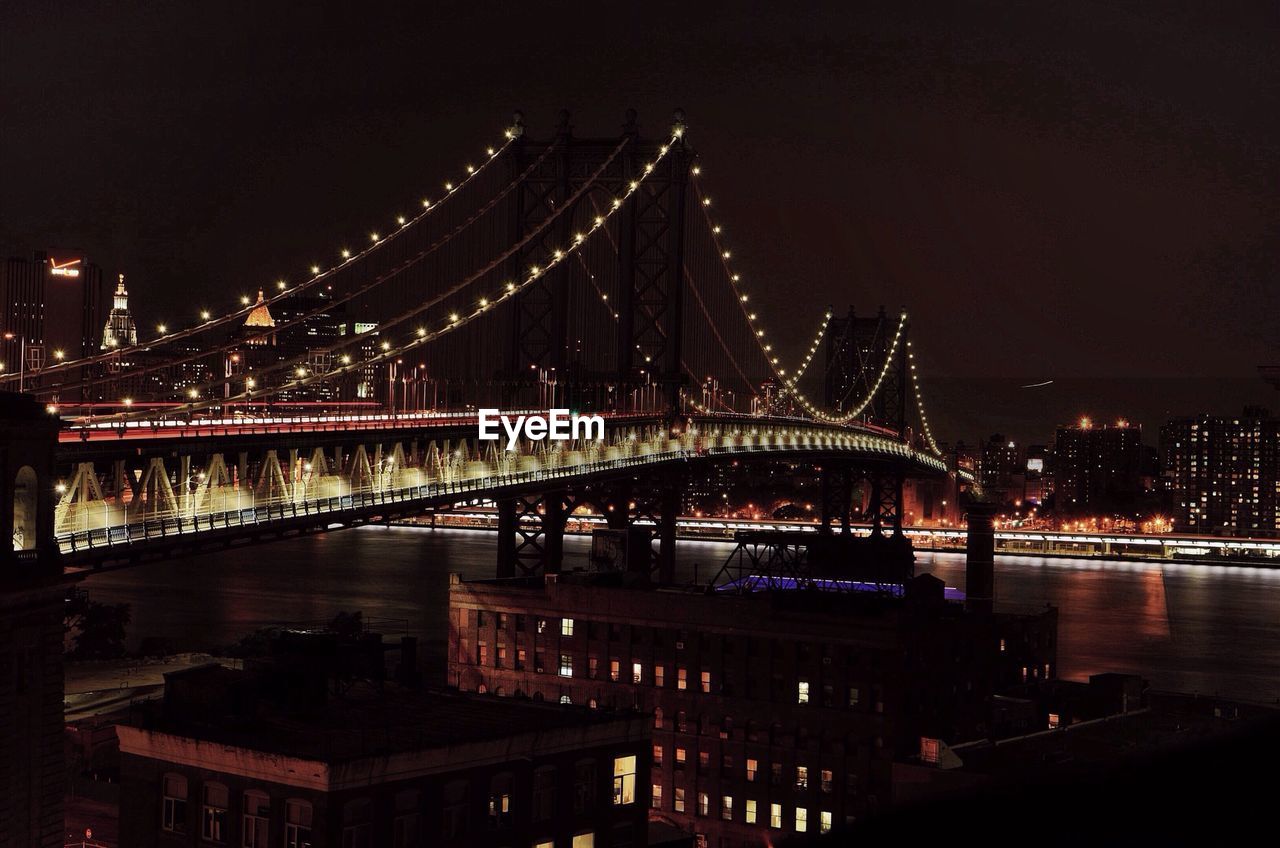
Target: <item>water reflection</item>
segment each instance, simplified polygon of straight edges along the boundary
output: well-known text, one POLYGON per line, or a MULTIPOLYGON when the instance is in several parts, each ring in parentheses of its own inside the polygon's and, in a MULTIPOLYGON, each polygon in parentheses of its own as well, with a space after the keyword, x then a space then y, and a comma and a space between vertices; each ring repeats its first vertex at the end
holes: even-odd
MULTIPOLYGON (((402 620, 407 630, 422 637, 425 655, 440 660, 447 631, 447 575, 454 570, 469 578, 492 575, 496 537, 488 532, 368 527, 139 566, 90 578, 85 585, 97 600, 132 603, 134 644, 146 635, 166 638, 177 648, 218 648, 259 627, 282 622, 322 620, 342 610, 362 609, 367 616, 402 620)), ((1008 608, 1055 604, 1060 610, 1059 670, 1064 677, 1081 678, 1103 670, 1143 673, 1158 687, 1266 700, 1280 699, 1280 629, 1272 625, 1280 616, 1280 572, 1265 569, 1022 557, 997 558, 997 603, 1008 608)), ((677 579, 708 578, 723 563, 733 546, 717 542, 682 542, 678 547, 677 579)), ((964 561, 958 553, 920 552, 917 570, 934 572, 950 586, 964 587, 964 561)), ((590 540, 570 537, 566 542, 566 568, 585 564, 590 540)))

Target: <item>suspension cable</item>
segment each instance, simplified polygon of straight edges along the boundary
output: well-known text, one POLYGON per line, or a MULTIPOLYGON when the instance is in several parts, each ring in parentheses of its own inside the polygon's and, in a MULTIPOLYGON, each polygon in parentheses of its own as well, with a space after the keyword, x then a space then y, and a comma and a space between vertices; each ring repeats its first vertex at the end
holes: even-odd
POLYGON ((920 379, 914 360, 914 353, 911 349, 912 344, 909 338, 907 344, 908 352, 909 370, 919 415, 921 420, 923 434, 932 453, 936 456, 941 457, 942 453, 932 433, 927 414, 925 410, 921 387, 920 379))
MULTIPOLYGON (((139 368, 131 369, 130 376, 137 376, 196 361, 211 355, 225 352, 261 341, 362 296, 414 266, 435 252, 487 214, 542 164, 558 145, 558 141, 552 144, 522 172, 484 205, 450 231, 413 256, 354 290, 256 333, 233 339, 211 348, 139 368)), ((87 388, 117 381, 119 376, 104 375, 36 391, 39 394, 87 388)), ((259 369, 258 375, 295 367, 312 355, 308 353, 259 369)), ((229 380, 225 378, 213 379, 189 388, 196 393, 217 386, 225 385, 229 380)), ((362 341, 375 331, 355 335, 346 344, 362 341)), ((332 352, 339 345, 322 352, 332 352)))
MULTIPOLYGON (((183 410, 188 412, 238 402, 248 402, 284 391, 300 389, 313 384, 328 381, 393 359, 444 336, 470 323, 494 307, 514 297, 576 253, 589 238, 606 225, 608 221, 638 189, 670 150, 683 137, 683 128, 677 126, 670 141, 659 149, 659 156, 644 166, 640 175, 629 183, 621 197, 615 197, 605 214, 597 216, 585 233, 574 234, 569 244, 553 251, 545 266, 534 266, 520 282, 509 282, 492 298, 482 298, 468 314, 451 313, 444 325, 434 330, 420 329, 416 337, 398 346, 385 342, 381 352, 359 362, 345 363, 338 368, 327 372, 308 375, 257 394, 250 388, 233 396, 186 406, 183 410)), ((625 138, 576 194, 561 208, 571 208, 574 202, 600 175, 627 143, 625 138)), ((109 420, 120 422, 142 419, 147 413, 113 415, 109 420)), ((540 226, 507 253, 517 251, 542 230, 540 226)), ((468 279, 440 298, 446 297, 466 287, 474 280, 468 279)), ((500 263, 494 262, 480 273, 486 273, 500 263)), ((549 224, 553 217, 542 223, 549 224)), ((423 311, 425 306, 412 313, 423 311)))
MULTIPOLYGON (((264 299, 264 304, 270 306, 287 297, 295 296, 319 284, 337 272, 367 257, 426 219, 480 174, 508 148, 519 135, 515 128, 505 130, 505 141, 499 148, 489 147, 485 152, 487 157, 478 168, 469 164, 465 167, 466 176, 457 183, 451 181, 444 184, 446 194, 438 201, 422 200, 423 209, 411 218, 400 216, 396 219, 398 227, 385 237, 372 234, 370 246, 356 253, 343 249, 341 253, 343 261, 325 270, 317 265, 310 266, 311 277, 293 288, 283 287, 270 297, 264 299)), ((57 363, 41 370, 41 376, 76 367, 85 367, 142 350, 149 350, 159 345, 175 342, 218 328, 248 315, 259 304, 247 302, 248 298, 242 298, 241 308, 215 318, 202 313, 202 324, 162 335, 148 342, 122 347, 103 353, 57 363)), ((17 379, 17 375, 0 375, 0 384, 17 379)))

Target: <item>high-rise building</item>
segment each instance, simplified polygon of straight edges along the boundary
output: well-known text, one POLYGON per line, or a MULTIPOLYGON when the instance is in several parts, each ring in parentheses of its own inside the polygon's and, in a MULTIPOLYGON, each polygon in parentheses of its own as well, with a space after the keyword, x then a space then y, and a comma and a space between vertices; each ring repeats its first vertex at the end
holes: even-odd
POLYGON ((1251 408, 1238 417, 1204 415, 1172 419, 1161 428, 1160 441, 1161 480, 1167 506, 1171 510, 1174 526, 1179 531, 1210 534, 1276 536, 1280 531, 1280 418, 1270 416, 1266 410, 1251 408))
POLYGON ((128 294, 124 284, 124 273, 118 275, 118 283, 113 296, 113 305, 103 330, 101 350, 109 350, 138 344, 136 326, 128 305, 128 294))
POLYGON ((1014 440, 1006 440, 1002 434, 993 434, 983 446, 979 475, 982 488, 998 493, 1007 500, 1022 500, 1025 481, 1025 464, 1020 450, 1014 440))
POLYGON ((5 263, 0 281, 0 332, 5 370, 14 371, 20 368, 32 374, 60 359, 75 359, 98 352, 108 307, 107 293, 101 268, 91 262, 79 251, 35 251, 31 260, 11 256, 5 263))
POLYGON ((1113 425, 1099 424, 1083 417, 1077 424, 1057 427, 1051 469, 1056 511, 1060 513, 1112 512, 1131 509, 1143 495, 1143 454, 1141 426, 1122 419, 1113 425))

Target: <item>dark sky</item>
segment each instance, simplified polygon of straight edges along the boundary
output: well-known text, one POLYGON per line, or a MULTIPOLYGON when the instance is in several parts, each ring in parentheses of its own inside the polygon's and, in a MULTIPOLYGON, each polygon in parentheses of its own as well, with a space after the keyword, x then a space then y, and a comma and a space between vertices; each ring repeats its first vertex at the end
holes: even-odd
POLYGON ((741 267, 753 278, 773 335, 801 347, 827 303, 907 306, 942 436, 967 438, 997 429, 1041 441, 1054 421, 1080 413, 1127 415, 1152 426, 1169 413, 1234 410, 1244 402, 1280 402, 1253 374, 1257 363, 1279 360, 1280 4, 1154 2, 754 3, 418 3, 396 13, 373 4, 37 2, 8 0, 0 11, 0 242, 7 253, 54 245, 81 247, 111 272, 125 270, 139 317, 149 325, 193 313, 193 299, 229 305, 239 293, 287 274, 387 218, 497 137, 518 107, 537 135, 567 106, 580 134, 613 133, 632 105, 650 134, 666 131, 673 106, 682 106, 741 267), (1039 393, 1020 384, 1059 380, 1039 393))

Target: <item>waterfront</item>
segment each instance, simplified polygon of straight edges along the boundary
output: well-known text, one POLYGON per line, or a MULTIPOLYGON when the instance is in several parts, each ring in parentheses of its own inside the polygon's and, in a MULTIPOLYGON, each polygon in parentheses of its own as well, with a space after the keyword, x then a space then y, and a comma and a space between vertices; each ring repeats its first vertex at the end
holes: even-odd
MULTIPOLYGON (((447 632, 446 601, 448 573, 459 572, 467 579, 492 576, 496 539, 489 531, 367 527, 218 552, 95 575, 82 584, 96 600, 132 604, 131 642, 135 647, 143 637, 162 637, 175 650, 221 648, 258 627, 287 622, 324 620, 341 611, 361 610, 367 617, 402 621, 406 630, 422 639, 424 656, 439 664, 447 632)), ((1103 670, 1143 673, 1155 687, 1269 701, 1280 699, 1280 629, 1272 625, 1280 616, 1280 572, 1260 568, 1124 562, 1105 559, 997 557, 997 590, 1000 603, 1021 606, 1055 604, 1060 610, 1059 671, 1063 677, 1080 678, 1103 670)), ((709 578, 733 548, 725 542, 681 541, 677 548, 677 579, 709 578)), ((961 554, 924 552, 918 555, 917 572, 934 572, 950 586, 964 587, 964 562, 961 554)), ((566 568, 584 564, 590 539, 575 537, 565 539, 566 568)))

